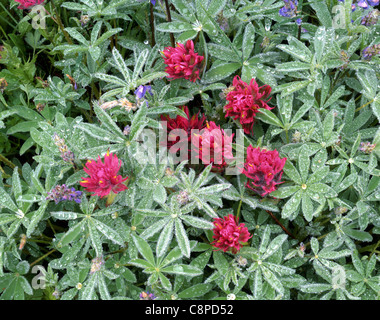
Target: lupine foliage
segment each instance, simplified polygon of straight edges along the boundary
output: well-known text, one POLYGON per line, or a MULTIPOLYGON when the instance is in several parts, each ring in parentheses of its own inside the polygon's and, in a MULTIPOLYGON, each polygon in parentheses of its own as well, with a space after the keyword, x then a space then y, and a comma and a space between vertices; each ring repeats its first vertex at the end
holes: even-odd
POLYGON ((329 299, 378 300, 380 296, 380 170, 378 164, 380 153, 380 58, 379 1, 327 0, 100 0, 6 0, 0 2, 0 295, 3 300, 40 299, 61 300, 84 299, 179 299, 312 300, 329 299), (185 132, 185 140, 178 143, 177 128, 185 132), (36 284, 36 265, 44 272, 36 284), (167 138, 158 139, 161 132, 167 132, 167 138))

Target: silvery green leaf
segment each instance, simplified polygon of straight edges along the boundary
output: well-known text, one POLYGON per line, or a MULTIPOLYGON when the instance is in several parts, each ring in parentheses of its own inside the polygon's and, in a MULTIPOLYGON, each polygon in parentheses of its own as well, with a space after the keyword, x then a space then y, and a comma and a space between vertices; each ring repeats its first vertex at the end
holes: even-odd
POLYGON ((270 242, 261 258, 263 260, 267 259, 269 257, 275 253, 282 245, 287 238, 288 236, 285 234, 281 234, 283 235, 280 235, 275 238, 270 242))
POLYGON ((103 274, 98 274, 98 278, 97 285, 100 295, 101 299, 104 300, 111 300, 111 297, 104 278, 103 274))
POLYGON ((196 228, 203 229, 211 229, 214 227, 212 223, 211 222, 201 218, 189 215, 183 215, 182 214, 181 219, 190 225, 196 228))
POLYGON ((143 239, 148 239, 164 228, 164 226, 166 226, 172 218, 170 217, 166 217, 168 218, 161 219, 153 224, 151 225, 143 231, 140 235, 143 239))
POLYGON ((307 147, 303 146, 300 150, 298 160, 298 169, 301 176, 302 182, 303 183, 305 183, 307 179, 310 166, 310 159, 309 155, 307 151, 307 147))
POLYGON ((18 208, 13 201, 11 197, 4 189, 0 187, 0 206, 4 207, 14 212, 18 212, 18 208))
POLYGON ((93 222, 97 230, 101 233, 108 239, 112 241, 112 242, 121 245, 119 246, 124 246, 124 242, 122 238, 113 228, 102 222, 96 219, 92 219, 91 221, 93 222))
POLYGON ((100 235, 95 225, 94 220, 96 219, 92 219, 87 221, 88 230, 89 232, 89 236, 91 240, 92 246, 94 249, 96 253, 96 256, 99 257, 102 255, 103 251, 102 242, 100 238, 100 235))
POLYGON ((121 130, 120 129, 111 117, 107 113, 106 111, 101 108, 96 103, 94 106, 94 111, 96 114, 98 118, 107 129, 108 129, 124 141, 125 137, 121 130))
POLYGON ((178 264, 177 264, 175 265, 167 266, 161 269, 161 272, 165 273, 181 275, 188 276, 192 277, 193 276, 201 275, 203 271, 198 268, 190 265, 178 264))
POLYGON ((284 219, 288 218, 297 210, 298 210, 302 197, 302 194, 304 194, 300 191, 298 191, 288 200, 282 209, 281 215, 284 219))
POLYGON ((302 212, 306 220, 306 221, 310 222, 312 220, 314 212, 313 204, 311 199, 306 192, 302 196, 302 212))
POLYGON ((324 284, 313 283, 309 284, 301 285, 300 288, 301 291, 307 293, 321 293, 328 290, 332 290, 330 289, 332 288, 330 284, 324 284))
POLYGON ((199 297, 203 296, 213 288, 213 284, 198 283, 178 293, 178 297, 182 299, 186 299, 199 297))
POLYGON ((57 245, 64 246, 73 241, 77 239, 79 236, 84 230, 84 228, 85 220, 82 220, 74 226, 69 229, 62 237, 57 245))
POLYGON ((147 260, 150 264, 155 265, 155 261, 153 253, 151 248, 147 242, 145 240, 138 236, 134 234, 132 236, 133 241, 141 255, 147 260))
POLYGON ((48 203, 46 200, 43 204, 41 204, 37 211, 36 210, 31 218, 30 216, 30 222, 27 228, 26 235, 28 238, 31 235, 37 226, 37 225, 41 220, 44 214, 47 207, 48 203))
POLYGON ((157 257, 162 257, 166 252, 171 241, 173 237, 174 221, 171 219, 162 230, 158 239, 156 247, 156 251, 157 257))
POLYGON ((283 170, 286 175, 292 180, 296 183, 300 185, 302 184, 302 179, 299 173, 295 167, 290 160, 287 160, 285 163, 283 170))
POLYGON ((255 29, 252 23, 249 22, 246 26, 244 32, 243 42, 242 47, 242 51, 243 59, 246 60, 251 56, 251 53, 254 47, 255 39, 255 29))
POLYGON ((191 250, 190 249, 190 243, 185 229, 180 219, 175 219, 175 231, 176 239, 181 250, 183 255, 189 258, 191 250))
POLYGON ((95 290, 97 283, 98 277, 98 273, 93 273, 86 282, 86 285, 82 292, 82 297, 81 295, 82 300, 93 300, 93 296, 95 295, 95 290))
POLYGON ((281 282, 275 275, 271 270, 263 265, 261 265, 261 267, 262 273, 265 279, 271 287, 277 291, 280 295, 284 295, 284 288, 281 282))
POLYGON ((279 187, 278 189, 272 192, 271 191, 271 196, 280 199, 284 199, 289 197, 299 190, 300 190, 299 184, 295 186, 279 187))

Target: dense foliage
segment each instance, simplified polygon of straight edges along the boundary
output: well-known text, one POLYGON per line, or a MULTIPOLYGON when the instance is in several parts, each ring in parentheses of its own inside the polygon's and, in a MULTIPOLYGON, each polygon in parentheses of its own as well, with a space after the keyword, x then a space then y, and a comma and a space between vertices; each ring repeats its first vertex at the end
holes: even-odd
POLYGON ((40 299, 61 300, 84 299, 183 299, 312 300, 331 299, 378 300, 380 296, 380 170, 378 164, 380 153, 380 63, 379 1, 297 0, 16 0, 0 0, 0 268, 0 293, 3 300, 40 299))

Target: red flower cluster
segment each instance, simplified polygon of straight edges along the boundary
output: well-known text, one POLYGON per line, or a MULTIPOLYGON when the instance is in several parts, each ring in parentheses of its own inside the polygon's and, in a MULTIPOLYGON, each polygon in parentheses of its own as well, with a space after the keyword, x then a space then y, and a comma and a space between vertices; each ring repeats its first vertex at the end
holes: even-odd
POLYGON ((177 47, 166 47, 163 52, 164 56, 164 61, 167 66, 165 70, 169 75, 170 78, 176 79, 180 78, 184 78, 193 82, 199 79, 199 74, 201 67, 201 63, 205 57, 197 55, 199 54, 194 52, 194 44, 192 40, 188 40, 186 45, 177 42, 177 47))
POLYGON ((230 102, 223 108, 226 113, 226 117, 229 116, 239 120, 246 134, 250 134, 253 126, 256 114, 261 107, 269 110, 274 108, 269 107, 267 103, 270 100, 264 100, 271 94, 271 86, 266 85, 259 87, 254 78, 251 80, 249 85, 245 82, 241 80, 239 76, 234 76, 232 89, 227 93, 226 100, 230 102))
POLYGON ((45 0, 14 0, 19 3, 21 4, 18 7, 18 9, 27 9, 36 5, 42 4, 45 0))
POLYGON ((213 236, 214 241, 210 243, 220 250, 226 251, 231 250, 231 252, 235 254, 240 250, 242 245, 246 242, 252 237, 249 233, 247 228, 244 223, 238 225, 237 222, 238 222, 234 215, 230 214, 223 218, 217 218, 213 221, 214 227, 213 231, 214 235, 213 236))
POLYGON ((271 151, 264 149, 260 150, 260 148, 253 148, 251 144, 247 149, 247 158, 244 167, 241 171, 248 179, 246 186, 260 195, 264 196, 275 190, 277 184, 281 184, 281 179, 283 172, 283 168, 287 159, 288 158, 280 158, 277 150, 271 151))
POLYGON ((104 164, 98 155, 98 161, 93 160, 89 160, 83 170, 91 176, 88 178, 81 178, 86 180, 80 181, 80 185, 86 188, 86 191, 90 192, 94 192, 93 196, 94 195, 100 196, 102 198, 110 194, 111 192, 115 194, 128 189, 126 185, 122 183, 128 179, 128 177, 124 178, 123 179, 121 175, 117 175, 122 163, 118 158, 117 155, 107 152, 104 159, 104 164))
POLYGON ((207 122, 206 127, 198 134, 193 134, 192 139, 193 148, 196 155, 201 160, 203 164, 208 165, 212 163, 213 170, 221 171, 227 166, 226 159, 233 159, 232 148, 232 142, 234 134, 229 136, 218 126, 212 121, 209 122, 207 122))
POLYGON ((206 119, 205 115, 201 115, 201 119, 199 116, 200 112, 194 115, 190 119, 189 110, 187 106, 182 106, 181 109, 187 114, 187 118, 178 115, 175 119, 172 119, 168 116, 161 115, 161 121, 166 121, 168 126, 163 126, 167 137, 166 145, 170 153, 176 153, 180 148, 185 148, 190 152, 188 143, 191 141, 191 131, 194 129, 201 130, 205 127, 204 123, 206 119), (176 144, 176 148, 170 149, 174 144, 176 144), (171 130, 167 133, 167 128, 171 130), (186 142, 184 139, 184 134, 186 137, 186 142))

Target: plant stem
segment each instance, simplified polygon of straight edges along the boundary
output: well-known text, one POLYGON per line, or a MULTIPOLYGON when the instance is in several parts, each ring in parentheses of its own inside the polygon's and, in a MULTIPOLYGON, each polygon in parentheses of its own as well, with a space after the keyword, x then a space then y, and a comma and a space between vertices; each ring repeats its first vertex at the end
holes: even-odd
POLYGON ((239 203, 236 216, 237 220, 239 219, 240 215, 241 208, 242 204, 242 198, 239 203))
MULTIPOLYGON (((6 164, 6 165, 12 169, 13 169, 17 166, 16 165, 12 163, 12 162, 2 155, 0 153, 0 162, 2 162, 6 164)), ((18 167, 18 170, 19 174, 22 174, 22 172, 18 167)))
POLYGON ((372 103, 373 101, 374 103, 374 99, 372 99, 372 100, 366 103, 360 107, 355 110, 355 112, 357 112, 362 109, 366 106, 372 103))
POLYGON ((53 249, 51 250, 44 255, 39 258, 30 264, 30 266, 32 266, 44 259, 52 253, 56 251, 56 249, 53 249))
POLYGON ((287 230, 281 223, 273 214, 273 213, 267 210, 266 211, 279 226, 290 236, 294 239, 296 239, 294 235, 287 230))
POLYGON ((73 43, 69 35, 65 29, 64 28, 64 24, 63 26, 62 20, 61 20, 54 2, 54 0, 51 0, 51 3, 54 11, 56 15, 56 19, 53 18, 54 21, 56 22, 63 33, 67 42, 70 44, 74 44, 73 43))
POLYGON ((155 29, 154 18, 153 5, 154 4, 150 3, 150 23, 152 36, 152 40, 150 41, 152 41, 151 46, 154 47, 156 43, 155 38, 155 29))
MULTIPOLYGON (((172 21, 171 16, 170 9, 168 1, 169 0, 165 0, 165 3, 167 15, 167 21, 170 22, 172 21)), ((173 47, 175 47, 175 41, 173 33, 170 33, 170 38, 172 46, 173 47)))

